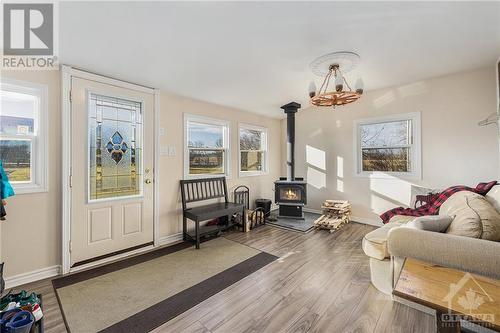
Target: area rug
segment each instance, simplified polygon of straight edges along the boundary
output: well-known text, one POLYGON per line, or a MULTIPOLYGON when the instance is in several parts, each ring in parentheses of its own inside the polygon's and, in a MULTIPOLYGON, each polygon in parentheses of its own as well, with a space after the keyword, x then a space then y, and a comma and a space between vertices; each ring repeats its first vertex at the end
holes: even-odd
POLYGON ((305 212, 304 213, 305 220, 302 220, 290 218, 277 218, 277 212, 272 212, 271 215, 272 220, 267 220, 266 223, 270 225, 290 230, 294 231, 307 233, 312 230, 314 226, 313 222, 321 215, 313 213, 305 212))
POLYGON ((53 280, 53 284, 68 330, 73 333, 86 332, 147 332, 159 326, 277 259, 272 255, 224 238, 216 238, 202 244, 201 249, 197 250, 190 243, 182 243, 118 262, 53 280))

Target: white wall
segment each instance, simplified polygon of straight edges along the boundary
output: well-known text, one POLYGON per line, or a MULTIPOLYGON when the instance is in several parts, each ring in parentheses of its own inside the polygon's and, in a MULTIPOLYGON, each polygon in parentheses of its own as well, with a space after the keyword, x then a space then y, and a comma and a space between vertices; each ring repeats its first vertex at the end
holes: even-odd
POLYGON ((497 130, 496 126, 480 127, 476 124, 496 110, 496 94, 495 71, 493 67, 441 77, 391 88, 367 92, 357 102, 334 110, 330 108, 305 107, 296 115, 296 175, 308 177, 308 208, 319 209, 323 200, 331 198, 347 199, 351 201, 355 218, 360 221, 375 223, 380 223, 378 215, 393 207, 409 204, 411 183, 432 188, 442 188, 458 184, 474 186, 479 182, 497 179, 499 168, 497 130), (413 181, 399 178, 388 179, 366 178, 354 176, 355 167, 353 157, 353 120, 408 112, 421 112, 422 122, 422 179, 413 181), (322 158, 325 162, 324 171, 321 165, 322 158))
POLYGON ((182 222, 179 180, 183 178, 183 113, 207 116, 218 119, 229 120, 230 126, 231 175, 228 179, 228 191, 232 191, 237 185, 247 185, 250 189, 251 201, 258 197, 273 198, 274 181, 279 177, 281 166, 281 123, 280 119, 271 118, 230 108, 198 101, 162 92, 161 97, 161 107, 160 126, 165 128, 165 136, 161 137, 161 145, 176 146, 176 156, 160 156, 160 236, 166 236, 181 232, 182 222), (238 172, 238 125, 240 123, 262 126, 268 128, 269 164, 269 172, 265 176, 239 177, 238 172))
POLYGON ((9 277, 23 273, 53 267, 61 264, 61 132, 60 89, 60 76, 59 71, 2 71, 2 76, 24 81, 48 85, 48 157, 49 179, 48 192, 31 194, 20 194, 7 199, 7 220, 1 222, 0 243, 2 259, 6 264, 4 274, 9 277))

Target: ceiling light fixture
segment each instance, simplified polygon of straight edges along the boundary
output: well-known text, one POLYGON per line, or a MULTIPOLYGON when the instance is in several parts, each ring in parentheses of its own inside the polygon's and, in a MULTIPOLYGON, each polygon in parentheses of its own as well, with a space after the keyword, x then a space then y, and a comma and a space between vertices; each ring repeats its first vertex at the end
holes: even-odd
POLYGON ((348 104, 358 100, 361 96, 363 92, 363 82, 360 77, 356 82, 354 91, 341 71, 345 73, 353 69, 359 62, 360 57, 356 53, 350 52, 337 52, 330 53, 318 58, 311 63, 310 67, 314 74, 324 77, 323 83, 318 91, 314 82, 311 82, 309 86, 309 95, 311 104, 318 106, 335 107, 348 104), (334 82, 334 89, 329 89, 330 82, 334 82))

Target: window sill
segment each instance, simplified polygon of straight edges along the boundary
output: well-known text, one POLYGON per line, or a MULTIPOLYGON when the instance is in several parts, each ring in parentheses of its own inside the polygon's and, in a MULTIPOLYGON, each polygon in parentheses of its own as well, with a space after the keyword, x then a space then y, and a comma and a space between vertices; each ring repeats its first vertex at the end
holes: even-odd
POLYGON ((239 174, 239 178, 249 177, 260 176, 266 176, 270 174, 266 171, 254 172, 252 171, 248 172, 244 171, 240 171, 239 174))
POLYGON ((421 176, 419 172, 408 173, 398 172, 357 172, 353 174, 355 175, 353 176, 361 178, 384 179, 402 179, 421 180, 421 176))
POLYGON ((228 180, 231 179, 231 175, 229 174, 201 174, 191 175, 187 174, 189 175, 184 175, 184 180, 200 179, 215 178, 224 177, 228 180))
POLYGON ((42 193, 46 193, 48 192, 48 188, 47 186, 35 185, 18 185, 12 184, 13 190, 14 188, 15 195, 28 194, 42 193))

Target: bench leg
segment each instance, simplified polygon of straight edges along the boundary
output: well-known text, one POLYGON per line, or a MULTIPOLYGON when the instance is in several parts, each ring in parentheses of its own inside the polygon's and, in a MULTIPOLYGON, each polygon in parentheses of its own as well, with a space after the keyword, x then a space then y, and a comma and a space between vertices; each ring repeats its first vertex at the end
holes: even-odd
POLYGON ((187 231, 187 218, 183 216, 183 240, 186 241, 187 239, 186 235, 187 231))
POLYGON ((242 217, 242 230, 243 232, 247 232, 247 226, 248 218, 247 213, 245 209, 243 209, 242 213, 241 211, 242 217))
POLYGON ((195 227, 196 243, 196 249, 199 249, 200 247, 200 238, 199 227, 199 223, 197 220, 195 223, 195 227))

